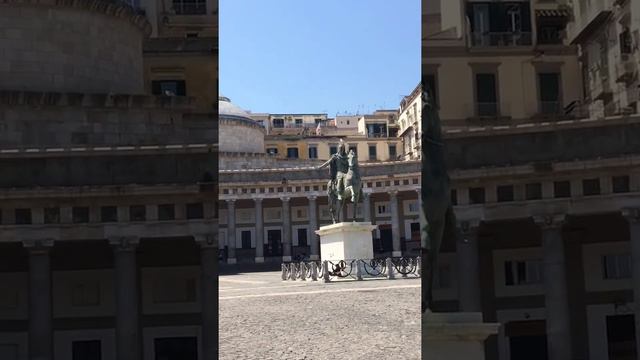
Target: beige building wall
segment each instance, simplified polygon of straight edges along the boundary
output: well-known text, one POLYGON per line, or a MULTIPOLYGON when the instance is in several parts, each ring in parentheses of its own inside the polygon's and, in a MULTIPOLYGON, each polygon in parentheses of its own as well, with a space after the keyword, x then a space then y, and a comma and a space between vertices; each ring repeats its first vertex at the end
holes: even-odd
MULTIPOLYGON (((322 138, 316 137, 304 138, 295 140, 271 139, 265 138, 265 150, 268 154, 271 149, 277 149, 277 157, 282 158, 287 158, 287 149, 293 147, 298 148, 298 159, 309 159, 309 148, 313 147, 317 148, 318 160, 328 160, 331 155, 330 151, 332 147, 337 147, 341 138, 322 138)), ((395 138, 387 138, 383 139, 377 138, 346 138, 344 140, 348 148, 356 147, 359 162, 378 161, 386 161, 395 160, 390 155, 390 145, 396 146, 396 154, 401 154, 402 150, 402 143, 401 139, 395 138), (369 146, 375 146, 376 150, 375 160, 369 156, 369 146)))

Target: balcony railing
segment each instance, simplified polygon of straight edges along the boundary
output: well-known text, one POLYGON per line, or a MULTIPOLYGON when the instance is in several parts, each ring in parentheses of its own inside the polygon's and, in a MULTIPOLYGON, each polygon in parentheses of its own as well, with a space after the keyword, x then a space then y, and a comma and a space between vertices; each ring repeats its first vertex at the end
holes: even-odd
POLYGON ((472 46, 481 47, 503 47, 524 46, 528 46, 532 45, 532 33, 530 32, 474 32, 471 34, 472 46))
POLYGON ((475 109, 474 114, 479 117, 497 117, 499 114, 499 104, 494 102, 479 102, 475 104, 475 109))

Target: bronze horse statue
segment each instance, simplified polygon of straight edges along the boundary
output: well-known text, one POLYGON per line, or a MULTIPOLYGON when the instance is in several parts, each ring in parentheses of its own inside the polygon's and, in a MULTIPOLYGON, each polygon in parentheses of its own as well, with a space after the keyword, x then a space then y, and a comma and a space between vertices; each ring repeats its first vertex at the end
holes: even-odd
POLYGON ((442 136, 441 126, 436 106, 430 94, 431 89, 425 89, 423 82, 422 99, 423 104, 422 113, 422 176, 421 187, 422 205, 421 222, 423 226, 421 230, 421 243, 423 263, 422 298, 422 312, 432 308, 434 281, 438 267, 438 255, 445 236, 458 236, 455 216, 451 203, 449 179, 445 162, 445 151, 442 136))
POLYGON ((340 179, 330 180, 327 187, 327 192, 329 200, 329 208, 333 223, 336 223, 336 219, 340 220, 340 215, 342 211, 346 211, 346 205, 347 201, 351 201, 354 205, 353 214, 353 221, 356 222, 357 207, 362 194, 362 184, 360 176, 357 158, 357 154, 350 150, 347 157, 348 163, 348 170, 345 176, 340 179), (338 186, 337 181, 343 181, 342 187, 338 186), (343 188, 342 193, 338 194, 338 189, 343 188))

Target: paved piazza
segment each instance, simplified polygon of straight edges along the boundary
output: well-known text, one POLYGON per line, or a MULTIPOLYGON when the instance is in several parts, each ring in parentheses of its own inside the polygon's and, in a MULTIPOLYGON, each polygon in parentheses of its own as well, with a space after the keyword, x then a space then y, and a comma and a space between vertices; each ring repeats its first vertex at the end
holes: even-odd
POLYGON ((399 278, 395 280, 377 279, 366 279, 362 281, 337 281, 329 283, 306 281, 281 281, 280 272, 258 272, 219 276, 219 321, 220 359, 420 359, 420 278, 399 278))

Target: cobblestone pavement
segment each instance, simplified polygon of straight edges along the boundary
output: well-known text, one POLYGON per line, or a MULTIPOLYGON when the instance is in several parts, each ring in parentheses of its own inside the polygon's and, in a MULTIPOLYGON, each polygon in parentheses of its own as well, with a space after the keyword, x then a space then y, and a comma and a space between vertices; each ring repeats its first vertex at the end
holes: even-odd
POLYGON ((420 278, 411 278, 391 280, 379 279, 367 279, 363 281, 338 281, 329 283, 306 281, 281 281, 279 272, 262 272, 231 275, 220 275, 219 280, 219 323, 220 359, 307 359, 311 360, 342 359, 420 359, 421 348, 420 295, 420 278))

